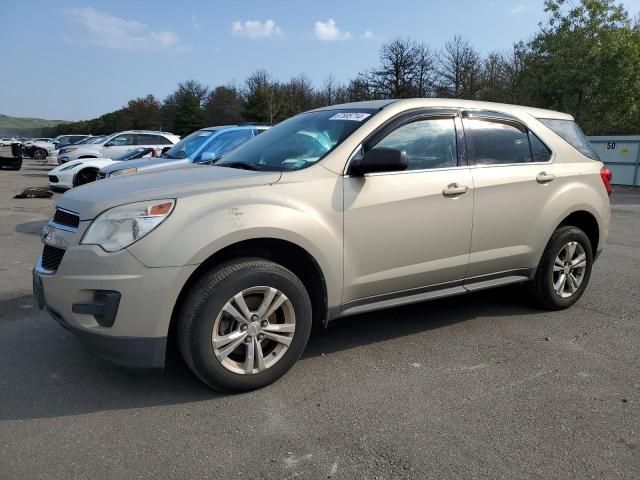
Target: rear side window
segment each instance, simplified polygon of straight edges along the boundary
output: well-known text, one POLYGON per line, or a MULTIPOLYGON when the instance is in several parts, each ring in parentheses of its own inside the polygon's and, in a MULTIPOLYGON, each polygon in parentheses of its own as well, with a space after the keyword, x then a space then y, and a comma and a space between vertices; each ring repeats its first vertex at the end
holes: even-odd
POLYGON ((528 132, 525 127, 518 124, 496 120, 472 119, 466 119, 464 122, 465 134, 469 151, 470 164, 481 165, 525 163, 532 162, 532 153, 530 145, 528 132))
POLYGON ((144 146, 149 145, 156 145, 157 143, 157 136, 155 135, 141 134, 137 134, 136 137, 136 145, 142 145, 144 146))
POLYGON ((594 160, 600 160, 591 146, 588 140, 575 122, 571 120, 548 119, 540 118, 538 120, 584 155, 594 160))
POLYGON ((549 149, 536 135, 529 131, 529 138, 532 155, 532 162, 546 162, 550 161, 552 155, 549 149))

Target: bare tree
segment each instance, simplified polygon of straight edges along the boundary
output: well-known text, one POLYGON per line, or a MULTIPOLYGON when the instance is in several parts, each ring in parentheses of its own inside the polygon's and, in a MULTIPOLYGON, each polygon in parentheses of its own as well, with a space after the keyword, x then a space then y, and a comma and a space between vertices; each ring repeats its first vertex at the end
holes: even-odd
POLYGON ((468 42, 459 36, 455 36, 451 40, 447 42, 442 52, 441 51, 438 58, 439 68, 439 92, 445 96, 458 98, 473 99, 477 97, 480 89, 481 71, 481 63, 479 54, 468 42))

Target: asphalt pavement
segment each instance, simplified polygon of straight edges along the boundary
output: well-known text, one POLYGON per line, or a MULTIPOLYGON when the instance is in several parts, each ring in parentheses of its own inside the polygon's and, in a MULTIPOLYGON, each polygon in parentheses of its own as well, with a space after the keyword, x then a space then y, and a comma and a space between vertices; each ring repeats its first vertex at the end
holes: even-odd
POLYGON ((505 288, 339 320, 312 337, 304 358, 282 379, 266 389, 239 395, 223 395, 210 391, 194 377, 176 354, 164 373, 129 372, 101 361, 33 304, 30 273, 41 246, 38 233, 52 211, 54 199, 12 199, 24 187, 45 185, 48 168, 28 159, 20 172, 0 171, 0 479, 310 478, 362 479, 425 478, 584 479, 640 479, 640 190, 617 188, 613 196, 611 237, 596 265, 587 292, 573 308, 557 313, 530 308, 519 287, 505 288))

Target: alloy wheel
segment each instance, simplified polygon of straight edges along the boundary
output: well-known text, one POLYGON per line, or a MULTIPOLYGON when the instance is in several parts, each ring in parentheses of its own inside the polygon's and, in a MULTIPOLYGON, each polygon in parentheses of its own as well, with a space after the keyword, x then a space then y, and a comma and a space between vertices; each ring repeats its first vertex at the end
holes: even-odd
POLYGON ((563 298, 569 298, 577 292, 583 282, 587 266, 587 256, 583 247, 579 242, 574 241, 570 241, 561 248, 554 262, 553 271, 553 287, 557 295, 563 298))
POLYGON ((265 286, 257 286, 243 290, 228 300, 219 313, 214 323, 212 335, 212 346, 217 360, 229 371, 239 374, 252 374, 259 373, 272 367, 282 359, 292 342, 295 331, 295 312, 291 302, 284 293, 274 288, 265 286))

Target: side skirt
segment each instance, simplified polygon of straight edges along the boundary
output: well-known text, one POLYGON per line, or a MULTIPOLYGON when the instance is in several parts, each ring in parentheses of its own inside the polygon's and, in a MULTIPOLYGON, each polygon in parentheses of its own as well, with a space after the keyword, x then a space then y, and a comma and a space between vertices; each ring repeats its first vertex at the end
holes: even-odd
POLYGON ((434 299, 463 294, 506 285, 525 282, 532 279, 535 274, 535 269, 518 269, 470 278, 463 281, 455 281, 413 289, 400 291, 354 300, 339 306, 329 308, 328 321, 347 316, 406 305, 434 299))

